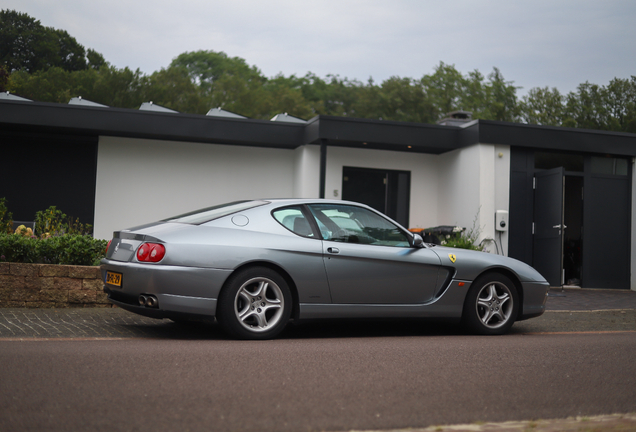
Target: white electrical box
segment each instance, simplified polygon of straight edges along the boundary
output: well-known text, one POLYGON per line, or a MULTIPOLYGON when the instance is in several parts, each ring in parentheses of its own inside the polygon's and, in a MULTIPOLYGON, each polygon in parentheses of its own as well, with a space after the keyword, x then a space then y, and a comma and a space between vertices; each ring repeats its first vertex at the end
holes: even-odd
POLYGON ((504 210, 497 210, 495 216, 495 229, 498 231, 507 231, 508 229, 508 211, 504 210))

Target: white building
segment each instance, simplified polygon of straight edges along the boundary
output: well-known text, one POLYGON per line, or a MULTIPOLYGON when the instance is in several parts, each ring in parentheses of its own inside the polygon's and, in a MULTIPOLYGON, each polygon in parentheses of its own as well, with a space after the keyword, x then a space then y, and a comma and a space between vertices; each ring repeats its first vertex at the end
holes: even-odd
POLYGON ((244 199, 285 197, 332 198, 364 202, 389 215, 408 228, 424 228, 442 225, 476 226, 489 252, 507 254, 537 267, 554 286, 570 280, 591 288, 635 288, 634 261, 633 158, 636 154, 636 135, 477 120, 461 122, 457 125, 433 125, 320 116, 305 121, 281 114, 270 121, 254 120, 213 108, 207 116, 180 114, 145 103, 139 111, 98 106, 76 100, 73 104, 52 104, 4 98, 0 100, 0 197, 6 197, 15 220, 33 220, 35 212, 53 205, 93 226, 96 238, 110 238, 113 231, 153 221, 211 205, 244 199), (502 230, 496 228, 496 212, 509 222, 502 230))

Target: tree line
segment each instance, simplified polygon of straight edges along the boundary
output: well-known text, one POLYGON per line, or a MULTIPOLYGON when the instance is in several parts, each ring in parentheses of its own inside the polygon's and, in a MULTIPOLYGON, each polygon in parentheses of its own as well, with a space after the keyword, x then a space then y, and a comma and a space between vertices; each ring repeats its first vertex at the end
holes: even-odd
POLYGON ((628 79, 614 78, 606 86, 582 82, 575 91, 563 94, 556 88, 533 88, 519 98, 513 81, 507 81, 497 67, 486 76, 477 70, 464 74, 451 65, 440 62, 431 74, 416 78, 394 76, 378 84, 371 79, 365 82, 336 75, 321 77, 314 74, 266 77, 259 69, 241 58, 210 50, 185 52, 173 59, 169 66, 149 74, 126 67, 118 68, 106 61, 101 54, 91 49, 86 49, 65 31, 42 26, 38 20, 20 12, 3 9, 0 13, 0 91, 8 91, 36 101, 65 103, 77 96, 113 107, 136 108, 148 101, 185 113, 204 114, 212 107, 218 107, 256 119, 268 119, 281 112, 305 119, 320 115, 327 115, 424 123, 434 123, 450 112, 461 110, 472 112, 474 119, 494 120, 636 133, 636 75, 628 79))

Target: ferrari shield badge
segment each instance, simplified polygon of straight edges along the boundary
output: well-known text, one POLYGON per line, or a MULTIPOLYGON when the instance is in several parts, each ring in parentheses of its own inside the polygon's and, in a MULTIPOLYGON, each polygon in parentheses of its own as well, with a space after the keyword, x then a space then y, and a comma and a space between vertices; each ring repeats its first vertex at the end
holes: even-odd
POLYGON ((455 263, 456 261, 456 255, 454 254, 448 254, 449 258, 452 263, 455 263))

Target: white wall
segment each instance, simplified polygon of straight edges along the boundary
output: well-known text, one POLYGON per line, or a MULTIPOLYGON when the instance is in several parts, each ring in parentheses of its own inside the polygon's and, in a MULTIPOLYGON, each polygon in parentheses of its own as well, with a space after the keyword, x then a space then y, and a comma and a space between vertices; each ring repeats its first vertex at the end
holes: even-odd
MULTIPOLYGON (((98 155, 96 199, 94 232, 97 238, 110 238, 113 231, 158 220, 203 207, 241 199, 286 197, 317 198, 319 194, 320 162, 320 146, 306 145, 294 150, 271 149, 112 137, 100 137, 98 155)), ((375 150, 328 147, 327 154, 326 198, 341 198, 342 172, 344 166, 411 171, 410 227, 425 227, 437 225, 437 156, 375 150)))
MULTIPOLYGON (((242 199, 290 197, 303 198, 317 198, 319 193, 320 163, 320 146, 307 145, 291 150, 110 137, 99 137, 94 233, 97 238, 110 238, 113 231, 155 221, 199 208, 242 199)), ((440 155, 335 147, 327 147, 326 198, 341 199, 343 166, 407 171, 411 172, 410 228, 423 228, 441 225, 481 228, 480 240, 487 238, 496 239, 507 250, 507 232, 500 238, 494 228, 494 210, 509 210, 510 150, 508 146, 480 144, 440 155)), ((491 242, 488 250, 496 251, 491 242)))
MULTIPOLYGON (((510 147, 487 144, 478 144, 469 147, 453 151, 439 156, 438 168, 439 172, 439 204, 438 219, 442 225, 456 225, 480 230, 479 240, 489 239, 496 240, 500 254, 503 245, 503 251, 507 256, 508 246, 508 231, 501 234, 495 230, 495 210, 509 210, 510 158, 510 147)), ((493 242, 486 241, 486 251, 496 252, 497 248, 493 242)))
POLYGON ((204 144, 112 137, 100 137, 98 153, 94 233, 96 238, 110 239, 113 231, 158 220, 200 208, 241 199, 291 197, 295 194, 294 179, 297 154, 291 150, 204 144))
MULTIPOLYGON (((494 210, 505 210, 510 212, 510 146, 500 145, 494 145, 495 187, 494 210)), ((498 232, 501 236, 499 240, 503 249, 503 254, 508 256, 509 231, 498 232)))
POLYGON ((439 209, 437 219, 444 225, 455 225, 470 228, 476 215, 480 213, 480 191, 479 176, 480 172, 479 159, 479 146, 473 146, 440 155, 438 163, 439 175, 439 209))
POLYGON ((305 145, 298 148, 294 151, 295 155, 294 173, 293 198, 318 198, 320 189, 320 146, 314 145, 305 145))
POLYGON ((367 149, 360 149, 328 146, 327 151, 327 168, 325 190, 325 199, 341 199, 342 193, 342 175, 344 166, 379 169, 411 171, 411 195, 409 221, 409 228, 423 228, 438 225, 438 199, 437 195, 438 175, 437 164, 438 156, 418 153, 397 152, 367 149))

